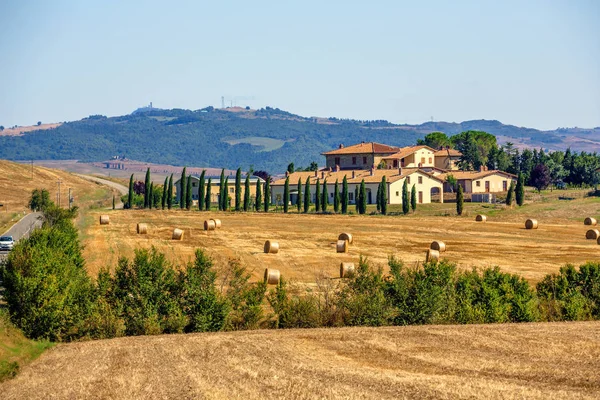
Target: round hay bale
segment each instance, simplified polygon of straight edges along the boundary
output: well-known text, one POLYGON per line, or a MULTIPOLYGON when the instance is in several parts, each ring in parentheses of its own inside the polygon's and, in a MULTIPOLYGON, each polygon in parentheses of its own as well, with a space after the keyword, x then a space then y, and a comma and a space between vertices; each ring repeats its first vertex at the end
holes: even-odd
POLYGON ((278 284, 280 280, 280 272, 279 270, 266 268, 265 270, 264 277, 264 281, 268 284, 278 284))
POLYGON ((338 240, 336 245, 336 249, 337 253, 347 253, 348 251, 348 240, 338 240))
POLYGON ((352 244, 353 242, 353 238, 352 234, 348 233, 342 233, 338 236, 338 240, 347 240, 349 244, 352 244))
POLYGON ((138 234, 147 234, 147 230, 148 228, 146 223, 138 223, 136 228, 138 234))
POLYGON ((440 241, 433 241, 430 246, 430 249, 435 250, 436 250, 439 252, 445 252, 446 250, 446 246, 444 242, 440 241))
POLYGON ((342 262, 340 265, 340 278, 344 278, 348 276, 349 274, 353 274, 355 271, 355 264, 350 262, 342 262))
POLYGON ((216 228, 221 228, 222 224, 220 219, 212 219, 210 220, 214 222, 216 228))
POLYGON ((271 254, 277 254, 279 250, 279 246, 278 242, 270 241, 272 240, 267 240, 264 245, 264 253, 271 254))
POLYGON ((595 226, 597 225, 597 221, 596 219, 591 217, 586 217, 584 221, 584 225, 588 225, 595 226))
POLYGON ((597 240, 597 244, 599 244, 600 246, 600 236, 597 240))
POLYGON ((204 230, 207 231, 211 231, 216 229, 216 225, 214 220, 205 220, 204 223, 204 230))
POLYGON ((173 240, 183 240, 184 235, 184 231, 180 229, 176 228, 173 230, 172 239, 173 240))
POLYGON ((479 215, 476 216, 476 221, 479 222, 486 222, 487 218, 487 216, 479 214, 479 215))
POLYGON ((538 227, 538 221, 534 219, 527 219, 525 223, 525 228, 528 229, 537 229, 538 227))
POLYGON ((100 225, 108 225, 109 223, 109 216, 107 215, 101 215, 99 219, 100 225))
POLYGON ((439 251, 431 249, 428 249, 426 255, 426 262, 429 263, 437 263, 439 260, 439 251))
POLYGON ((591 229, 586 232, 586 239, 590 239, 597 240, 600 236, 600 231, 597 229, 591 229))

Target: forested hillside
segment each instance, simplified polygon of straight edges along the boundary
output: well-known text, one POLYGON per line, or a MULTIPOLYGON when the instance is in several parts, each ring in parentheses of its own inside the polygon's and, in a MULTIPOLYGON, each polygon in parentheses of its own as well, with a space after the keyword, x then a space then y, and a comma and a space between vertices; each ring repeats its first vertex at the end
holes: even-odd
MULTIPOLYGON (((148 109, 129 115, 109 118, 99 115, 88 117, 78 121, 68 122, 49 130, 28 132, 21 136, 0 136, 0 158, 13 160, 48 159, 78 159, 84 161, 101 161, 117 155, 136 160, 173 165, 191 165, 200 167, 253 168, 275 172, 282 171, 292 161, 297 166, 307 166, 313 161, 322 162, 320 154, 343 143, 347 145, 363 141, 374 141, 399 146, 411 145, 428 133, 440 130, 450 135, 472 129, 482 130, 498 135, 516 138, 517 144, 522 138, 533 147, 539 147, 539 143, 561 147, 563 138, 558 131, 547 132, 501 124, 497 121, 469 121, 461 123, 432 122, 419 125, 395 125, 385 121, 365 121, 302 117, 274 108, 256 110, 236 109, 221 110, 209 107, 196 111, 177 109, 170 110, 148 109)), ((581 132, 581 137, 593 137, 597 129, 581 132)))

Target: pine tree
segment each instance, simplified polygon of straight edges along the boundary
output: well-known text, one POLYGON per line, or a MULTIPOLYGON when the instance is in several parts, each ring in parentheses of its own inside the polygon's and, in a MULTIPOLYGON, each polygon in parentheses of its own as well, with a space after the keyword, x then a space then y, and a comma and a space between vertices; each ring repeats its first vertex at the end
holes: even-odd
POLYGON ((402 192, 402 209, 404 214, 408 214, 408 213, 410 209, 410 203, 408 187, 408 182, 406 177, 404 181, 402 192))
POLYGON ((340 201, 339 184, 338 179, 336 179, 334 191, 334 212, 337 213, 339 212, 340 205, 340 201))
POLYGON ((228 180, 229 176, 225 177, 224 188, 222 199, 222 210, 225 211, 229 210, 230 201, 229 196, 229 191, 228 180))
POLYGON ((342 214, 347 214, 348 210, 349 198, 349 192, 347 180, 346 176, 344 176, 343 181, 342 187, 341 208, 342 214))
POLYGON ((507 206, 512 207, 515 188, 514 180, 513 182, 511 179, 511 185, 510 183, 509 189, 507 193, 506 202, 505 202, 507 206))
POLYGON ((327 179, 325 179, 323 183, 323 190, 322 195, 321 208, 322 212, 326 212, 328 207, 328 196, 329 196, 327 188, 327 179))
POLYGON ((381 199, 380 210, 383 215, 387 215, 387 202, 388 204, 387 187, 386 176, 383 176, 381 185, 382 185, 381 199))
POLYGON ((165 180, 163 187, 163 191, 161 200, 161 204, 162 210, 164 210, 167 204, 168 188, 168 178, 166 175, 165 180))
POLYGON ((360 214, 365 214, 367 210, 367 199, 366 188, 364 178, 361 182, 360 189, 360 211, 359 209, 360 214))
POLYGON ((457 213, 459 216, 462 215, 463 209, 463 205, 464 199, 462 186, 460 185, 458 185, 457 196, 456 209, 457 207, 457 213))
POLYGON ((515 192, 516 190, 515 196, 517 205, 522 206, 524 202, 524 177, 522 173, 519 173, 516 187, 515 192))
POLYGON ((289 175, 286 179, 284 187, 284 191, 283 206, 284 213, 287 213, 288 211, 289 203, 290 199, 289 182, 289 175))
POLYGON ((126 208, 131 209, 133 204, 133 191, 134 179, 134 175, 132 174, 130 178, 129 184, 128 197, 126 208))
POLYGON ((264 211, 269 213, 271 196, 270 185, 270 180, 271 179, 267 178, 265 183, 264 200, 264 211))
POLYGON ((151 182, 149 188, 149 190, 146 190, 147 194, 148 204, 148 208, 151 209, 153 208, 153 182, 151 182))
POLYGON ((179 203, 180 209, 184 209, 186 204, 185 204, 187 196, 186 197, 186 192, 187 184, 186 179, 187 175, 186 174, 186 167, 184 167, 182 171, 181 177, 180 180, 180 189, 181 193, 178 193, 179 197, 179 203))
POLYGON ((416 211, 417 205, 417 199, 416 186, 414 183, 411 190, 411 206, 413 213, 416 211))
POLYGON ((308 213, 311 201, 310 184, 310 177, 307 177, 306 179, 304 197, 304 213, 308 213))
POLYGON ((243 209, 245 212, 249 211, 250 207, 250 178, 249 174, 247 174, 245 179, 244 192, 244 200, 243 209))
POLYGON ((297 188, 297 199, 296 204, 298 213, 300 213, 302 208, 302 183, 301 178, 298 179, 297 188))
POLYGON ((198 193, 198 203, 199 211, 203 211, 205 208, 205 174, 206 170, 203 170, 200 176, 199 182, 198 193))
POLYGON ((242 207, 241 198, 241 168, 238 168, 236 172, 235 185, 235 211, 241 211, 242 207))
POLYGON ((167 195, 167 206, 169 210, 172 208, 173 198, 173 174, 171 174, 169 178, 168 188, 167 195))
POLYGON ((221 211, 224 209, 224 205, 225 189, 224 185, 225 179, 224 170, 223 168, 220 177, 220 181, 218 201, 218 210, 221 211))
POLYGON ((190 174, 187 179, 186 192, 186 209, 189 211, 191 208, 193 200, 192 181, 192 177, 190 174))
POLYGON ((150 172, 150 168, 147 168, 146 176, 145 176, 144 197, 144 208, 148 208, 150 205, 150 187, 151 183, 150 172))
POLYGON ((315 198, 315 212, 319 212, 321 207, 321 202, 320 183, 319 179, 318 177, 316 181, 315 198))
POLYGON ((262 189, 262 185, 260 181, 260 179, 257 179, 256 187, 256 191, 255 208, 256 212, 260 212, 262 207, 262 192, 261 194, 262 189))
POLYGON ((206 211, 210 211, 211 209, 211 195, 212 179, 210 178, 209 177, 206 189, 206 195, 204 200, 205 202, 205 209, 206 211))

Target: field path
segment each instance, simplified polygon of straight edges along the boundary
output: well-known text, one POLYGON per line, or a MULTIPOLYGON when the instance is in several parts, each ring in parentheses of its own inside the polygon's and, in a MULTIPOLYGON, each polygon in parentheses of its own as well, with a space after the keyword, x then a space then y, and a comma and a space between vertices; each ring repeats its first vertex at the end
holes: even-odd
MULTIPOLYGON (((111 187, 115 189, 121 193, 122 196, 128 193, 128 188, 121 184, 97 177, 93 176, 78 174, 73 174, 81 178, 111 187)), ((116 203, 116 208, 119 209, 123 208, 123 203, 119 200, 117 204, 116 203)))

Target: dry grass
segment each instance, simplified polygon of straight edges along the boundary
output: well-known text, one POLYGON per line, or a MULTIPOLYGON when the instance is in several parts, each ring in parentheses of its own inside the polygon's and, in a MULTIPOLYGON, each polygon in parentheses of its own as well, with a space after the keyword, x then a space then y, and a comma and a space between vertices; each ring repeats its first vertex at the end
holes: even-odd
POLYGON ((15 128, 7 128, 0 132, 0 136, 20 136, 27 132, 52 129, 62 125, 62 123, 49 123, 47 124, 36 125, 30 126, 22 126, 15 128))
POLYGON ((246 332, 136 337, 61 345, 47 352, 15 378, 0 385, 3 399, 85 398, 137 399, 148 398, 199 398, 214 399, 235 398, 252 399, 275 398, 290 399, 313 398, 325 399, 476 398, 500 399, 515 398, 545 399, 596 398, 600 395, 600 322, 573 323, 395 327, 391 328, 352 328, 246 332))

